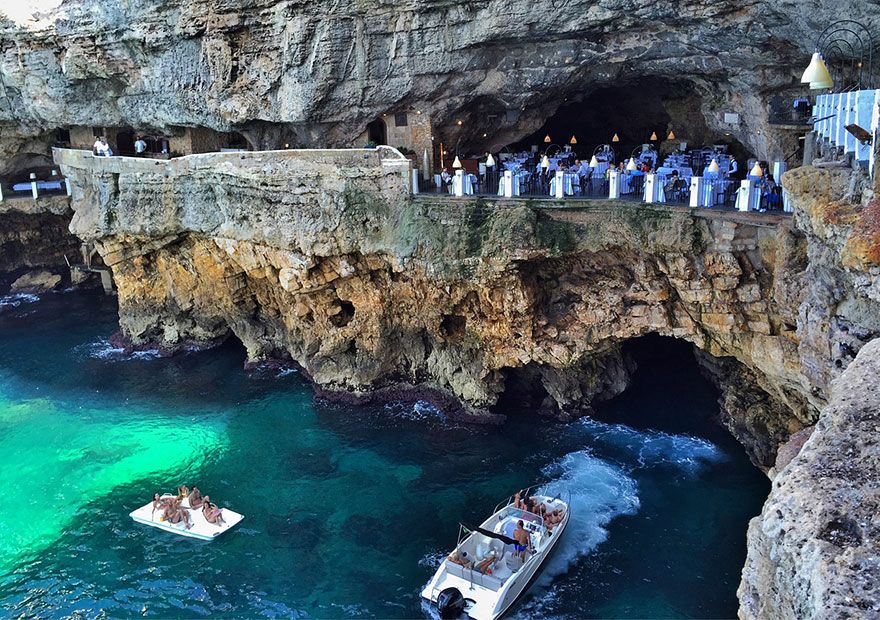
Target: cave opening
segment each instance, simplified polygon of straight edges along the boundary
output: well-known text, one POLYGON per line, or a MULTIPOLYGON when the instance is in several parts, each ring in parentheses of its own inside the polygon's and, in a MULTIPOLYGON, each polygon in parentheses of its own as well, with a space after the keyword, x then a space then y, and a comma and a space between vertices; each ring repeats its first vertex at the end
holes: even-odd
MULTIPOLYGON (((512 141, 506 145, 493 145, 514 152, 529 151, 536 147, 542 153, 549 149, 558 151, 569 148, 580 158, 588 160, 600 145, 610 145, 615 152, 617 162, 627 159, 644 144, 650 144, 663 155, 679 150, 684 142, 688 150, 723 143, 732 155, 742 159, 750 156, 749 150, 729 133, 710 128, 705 116, 703 96, 691 82, 658 77, 645 77, 637 81, 625 82, 602 86, 585 93, 558 94, 563 103, 536 129, 521 137, 514 136, 512 141), (615 133, 619 140, 613 141, 615 133)), ((520 126, 527 125, 525 117, 536 112, 526 109, 518 113, 520 126)))
POLYGON ((540 412, 553 406, 547 390, 543 384, 540 367, 533 362, 521 367, 505 368, 501 370, 504 388, 496 404, 493 409, 498 412, 507 414, 514 413, 540 412))

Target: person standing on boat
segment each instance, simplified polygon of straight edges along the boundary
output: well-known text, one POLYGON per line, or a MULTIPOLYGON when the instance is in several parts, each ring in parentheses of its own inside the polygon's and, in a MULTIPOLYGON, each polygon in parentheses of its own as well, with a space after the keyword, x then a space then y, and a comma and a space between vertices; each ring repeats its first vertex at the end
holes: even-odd
POLYGON ((521 557, 525 560, 525 556, 530 544, 530 538, 529 534, 525 529, 523 520, 519 520, 516 528, 513 533, 513 538, 517 541, 514 547, 516 556, 521 557))

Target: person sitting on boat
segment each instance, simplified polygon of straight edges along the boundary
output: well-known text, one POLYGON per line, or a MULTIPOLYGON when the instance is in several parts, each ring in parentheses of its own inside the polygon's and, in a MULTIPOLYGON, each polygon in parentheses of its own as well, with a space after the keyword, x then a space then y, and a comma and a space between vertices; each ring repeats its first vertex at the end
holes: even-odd
POLYGON ((527 500, 528 502, 528 511, 536 515, 543 516, 546 511, 546 507, 541 500, 535 497, 532 497, 527 500))
POLYGON ((523 520, 518 520, 516 528, 513 533, 513 538, 517 541, 514 545, 515 551, 515 556, 521 557, 525 560, 525 555, 530 545, 530 535, 525 529, 523 520))
POLYGON ((516 492, 514 496, 514 500, 513 504, 515 508, 520 509, 526 509, 525 502, 521 499, 522 490, 516 492))
POLYGON ((188 496, 189 506, 192 509, 198 509, 202 507, 203 499, 200 492, 198 488, 194 486, 188 496))
POLYGON ((190 493, 189 488, 185 485, 180 485, 178 489, 178 493, 177 498, 180 501, 188 497, 189 493, 190 493))
POLYGON ((556 509, 547 513, 544 518, 545 527, 549 530, 552 530, 553 528, 561 523, 564 517, 564 512, 560 509, 556 509))
POLYGON ((461 552, 456 548, 447 558, 448 560, 465 568, 471 568, 474 564, 467 557, 467 552, 461 552))
POLYGON ((160 509, 164 509, 169 503, 173 497, 167 496, 161 496, 160 493, 156 492, 153 497, 152 508, 153 512, 160 509))
POLYGON ((224 522, 222 515, 222 510, 217 507, 217 505, 210 501, 210 498, 207 494, 203 499, 202 507, 203 511, 203 515, 208 522, 219 526, 223 524, 224 522))
POLYGON ((475 565, 476 570, 483 574, 491 574, 492 567, 497 560, 497 557, 494 552, 489 555, 475 565))
POLYGON ((191 529, 192 525, 189 512, 180 505, 180 500, 175 498, 166 507, 163 517, 165 520, 171 523, 176 524, 183 522, 186 529, 191 529))

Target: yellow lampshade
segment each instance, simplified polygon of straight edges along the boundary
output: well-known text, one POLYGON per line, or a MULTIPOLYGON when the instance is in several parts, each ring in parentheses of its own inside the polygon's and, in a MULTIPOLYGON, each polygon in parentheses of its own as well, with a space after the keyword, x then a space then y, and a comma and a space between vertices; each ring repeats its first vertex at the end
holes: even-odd
POLYGON ((593 155, 589 163, 589 167, 593 168, 597 168, 599 165, 599 163, 595 155, 593 155))
POLYGON ((710 163, 707 169, 709 173, 719 173, 720 169, 717 160, 713 158, 710 163))
POLYGON ((801 82, 810 84, 810 89, 829 88, 833 87, 833 81, 822 56, 819 52, 815 52, 812 56, 810 63, 802 75, 801 82))
POLYGON ((544 142, 547 143, 551 143, 551 138, 548 133, 544 138, 544 142))
POLYGON ((676 137, 673 131, 671 129, 667 137, 667 140, 675 140, 676 138, 676 137))
POLYGON ((549 158, 547 155, 544 155, 541 161, 541 167, 544 169, 548 169, 550 165, 549 158))
POLYGON ((650 137, 650 141, 656 141, 658 138, 656 132, 652 132, 651 136, 650 137))
POLYGON ((620 140, 620 139, 617 133, 615 133, 612 138, 612 142, 619 142, 620 140))
POLYGON ((630 171, 634 171, 638 169, 634 158, 630 158, 629 161, 626 166, 626 170, 630 171))
POLYGON ((573 145, 577 144, 577 140, 575 136, 573 134, 569 142, 569 144, 573 145))
POLYGON ((763 175, 763 171, 759 164, 756 162, 750 172, 750 175, 758 177, 762 177, 763 175))
POLYGON ((495 165, 495 161, 493 156, 490 152, 486 160, 486 166, 489 167, 494 167, 495 165))
POLYGON ((457 154, 452 165, 453 169, 460 169, 463 167, 460 160, 457 154))

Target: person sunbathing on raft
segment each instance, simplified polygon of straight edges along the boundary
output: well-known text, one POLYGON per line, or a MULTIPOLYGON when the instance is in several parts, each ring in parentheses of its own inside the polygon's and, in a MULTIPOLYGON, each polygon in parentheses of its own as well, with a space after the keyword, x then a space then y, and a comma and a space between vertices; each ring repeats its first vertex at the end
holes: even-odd
POLYGON ((202 505, 203 511, 203 515, 208 522, 219 526, 225 523, 222 516, 222 509, 219 509, 214 503, 210 501, 210 496, 204 496, 202 505))
POLYGON ((194 486, 188 496, 189 507, 194 510, 201 508, 204 500, 198 488, 194 486))

